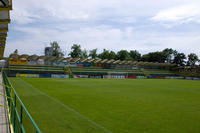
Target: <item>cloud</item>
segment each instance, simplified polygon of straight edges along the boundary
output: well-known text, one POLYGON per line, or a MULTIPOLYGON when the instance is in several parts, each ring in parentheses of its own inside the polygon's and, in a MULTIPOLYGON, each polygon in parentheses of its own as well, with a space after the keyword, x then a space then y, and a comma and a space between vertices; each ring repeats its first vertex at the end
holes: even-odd
POLYGON ((153 17, 152 16, 152 20, 160 22, 169 22, 181 24, 193 22, 198 23, 200 23, 200 2, 199 4, 195 4, 183 5, 180 6, 167 9, 165 9, 159 12, 153 17))
POLYGON ((199 33, 165 33, 149 32, 145 32, 137 31, 134 27, 116 28, 104 25, 99 26, 95 26, 91 27, 92 26, 84 27, 79 29, 66 31, 61 31, 54 29, 42 28, 22 27, 24 26, 15 28, 16 32, 23 32, 27 34, 24 38, 20 39, 17 38, 12 41, 9 41, 9 45, 7 45, 6 50, 6 55, 11 52, 18 48, 20 53, 43 55, 44 47, 48 45, 51 41, 58 41, 64 51, 66 51, 66 57, 71 49, 70 48, 72 44, 81 44, 82 49, 92 50, 90 49, 98 48, 99 52, 105 48, 110 50, 117 51, 122 49, 131 50, 139 50, 142 54, 152 51, 162 50, 165 48, 172 48, 184 53, 189 54, 190 52, 199 53, 199 46, 200 38, 199 33), (187 49, 190 48, 190 50, 187 49))
POLYGON ((199 0, 167 0, 163 1, 159 0, 98 0, 61 0, 57 1, 53 0, 42 0, 37 2, 34 0, 13 0, 13 9, 11 16, 12 22, 9 30, 5 55, 7 56, 17 48, 21 53, 36 54, 42 55, 44 47, 48 45, 52 41, 58 41, 62 48, 67 50, 68 54, 72 44, 76 43, 81 44, 83 49, 89 49, 98 48, 99 51, 105 48, 111 50, 117 51, 121 49, 128 49, 126 50, 137 49, 142 53, 146 53, 152 51, 161 50, 168 47, 174 48, 185 53, 194 52, 199 53, 199 37, 200 31, 198 30, 199 24, 200 4, 199 0))
MULTIPOLYGON (((25 24, 35 22, 39 22, 47 20, 52 21, 90 21, 107 20, 115 18, 122 22, 129 23, 133 22, 138 17, 149 15, 151 15, 159 9, 161 9, 167 5, 172 5, 168 3, 174 3, 173 0, 169 0, 167 1, 153 0, 157 2, 152 2, 152 0, 139 0, 141 1, 135 0, 83 0, 85 1, 79 0, 60 0, 55 2, 55 0, 43 0, 39 1, 31 0, 13 0, 13 6, 12 19, 19 24, 25 24)), ((184 2, 185 0, 180 1, 184 2)))

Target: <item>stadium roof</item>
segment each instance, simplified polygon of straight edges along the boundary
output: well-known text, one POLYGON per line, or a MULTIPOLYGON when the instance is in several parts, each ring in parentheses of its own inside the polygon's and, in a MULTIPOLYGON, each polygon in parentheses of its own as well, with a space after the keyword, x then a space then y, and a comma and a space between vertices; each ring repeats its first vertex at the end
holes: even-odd
POLYGON ((85 62, 92 63, 103 63, 119 65, 131 65, 136 66, 134 65, 145 66, 161 66, 166 67, 175 66, 175 64, 166 63, 150 62, 145 62, 139 61, 141 62, 128 60, 123 61, 119 60, 115 60, 111 59, 112 60, 104 59, 105 60, 99 59, 91 59, 83 58, 85 59, 77 58, 70 58, 72 57, 65 58, 61 57, 59 58, 52 56, 39 56, 35 55, 29 56, 25 54, 21 55, 16 54, 12 54, 8 57, 11 59, 20 59, 20 58, 32 60, 36 60, 40 59, 52 61, 69 62, 74 63, 83 62, 87 63, 85 62))
POLYGON ((10 19, 10 10, 12 10, 12 0, 0 0, 0 59, 4 58, 3 57, 6 43, 6 39, 8 30, 8 24, 9 24, 11 20, 10 19))

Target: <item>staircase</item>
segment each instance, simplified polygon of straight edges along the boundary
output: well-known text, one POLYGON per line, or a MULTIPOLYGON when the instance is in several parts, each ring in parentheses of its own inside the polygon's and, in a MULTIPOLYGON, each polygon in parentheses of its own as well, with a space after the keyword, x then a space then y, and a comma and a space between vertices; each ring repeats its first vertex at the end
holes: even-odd
POLYGON ((73 74, 69 66, 68 67, 64 67, 64 69, 65 73, 69 75, 69 78, 73 78, 73 74))

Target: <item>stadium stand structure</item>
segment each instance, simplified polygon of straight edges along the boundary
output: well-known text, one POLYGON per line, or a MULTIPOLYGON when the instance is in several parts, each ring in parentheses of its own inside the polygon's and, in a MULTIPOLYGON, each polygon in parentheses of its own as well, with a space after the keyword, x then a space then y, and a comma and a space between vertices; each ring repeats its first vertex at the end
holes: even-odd
POLYGON ((169 70, 155 69, 144 69, 144 72, 149 75, 146 76, 156 77, 159 76, 163 77, 162 76, 164 77, 165 76, 176 76, 178 75, 173 72, 169 70))
POLYGON ((46 66, 34 65, 36 66, 32 65, 9 65, 7 69, 4 69, 10 74, 16 73, 29 74, 50 74, 48 73, 55 74, 63 74, 65 73, 64 68, 65 67, 55 66, 46 66))
MULTIPOLYGON (((5 63, 3 59, 4 59, 4 52, 6 44, 7 35, 8 29, 8 25, 11 21, 10 16, 10 10, 12 10, 12 0, 0 0, 0 70, 4 67, 5 63)), ((5 102, 5 98, 1 95, 0 98, 0 130, 1 133, 8 133, 11 131, 7 128, 9 127, 9 122, 7 122, 8 117, 7 116, 7 112, 5 102), (1 105, 2 103, 3 105, 1 105), (5 106, 3 106, 4 104, 5 106)), ((4 93, 4 88, 1 84, 0 89, 0 94, 5 94, 4 93)), ((2 80, 0 75, 0 81, 2 84, 2 80)))
POLYGON ((0 59, 3 59, 4 52, 5 48, 7 35, 8 29, 8 24, 9 24, 11 20, 10 19, 10 10, 12 10, 12 0, 0 0, 0 59))
POLYGON ((197 66, 183 66, 175 68, 176 73, 181 76, 184 77, 200 77, 200 64, 199 66, 195 65, 197 66))
POLYGON ((23 74, 48 74, 46 75, 55 74, 65 74, 70 76, 68 77, 73 77, 73 75, 86 75, 89 77, 95 77, 93 76, 103 77, 106 75, 122 75, 126 76, 130 78, 135 78, 136 76, 151 77, 156 77, 161 78, 164 76, 176 76, 178 75, 173 72, 169 70, 175 66, 174 64, 162 63, 145 62, 129 61, 112 60, 104 59, 105 60, 99 59, 92 59, 70 58, 59 58, 48 56, 39 56, 35 55, 29 56, 24 54, 24 55, 11 54, 8 60, 9 63, 5 69, 8 75, 23 74))
POLYGON ((114 72, 112 73, 116 72, 117 75, 117 72, 121 73, 125 73, 125 74, 127 73, 128 75, 143 76, 144 76, 144 73, 139 69, 122 69, 118 68, 114 69, 108 69, 96 67, 71 67, 72 73, 79 75, 107 75, 109 73, 114 72))

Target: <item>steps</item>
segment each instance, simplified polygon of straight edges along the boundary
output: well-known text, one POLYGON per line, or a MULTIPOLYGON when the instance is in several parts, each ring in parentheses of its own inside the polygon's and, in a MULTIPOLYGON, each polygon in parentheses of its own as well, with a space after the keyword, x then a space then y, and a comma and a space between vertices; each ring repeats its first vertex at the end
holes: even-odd
POLYGON ((69 76, 69 78, 73 78, 73 74, 69 66, 68 67, 64 67, 65 74, 68 74, 69 76))
POLYGON ((71 70, 73 74, 82 75, 107 75, 109 73, 127 73, 129 75, 140 76, 144 76, 143 72, 141 71, 139 70, 141 69, 118 69, 120 68, 116 69, 107 69, 95 67, 70 67, 71 70))
POLYGON ((63 67, 57 66, 47 66, 43 65, 45 66, 33 65, 9 65, 7 69, 6 67, 5 70, 9 71, 9 73, 17 73, 32 74, 49 74, 47 73, 56 74, 64 74, 64 70, 63 67))

